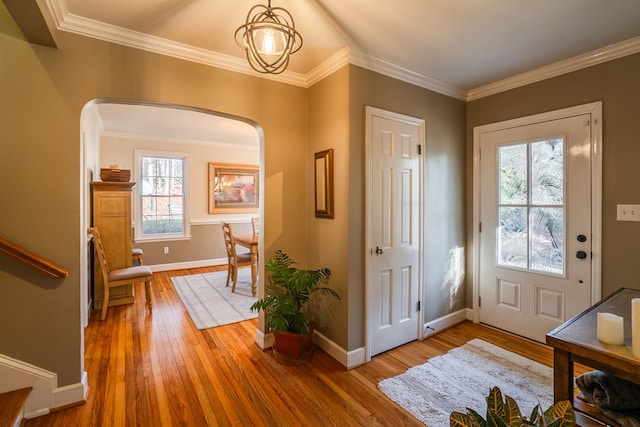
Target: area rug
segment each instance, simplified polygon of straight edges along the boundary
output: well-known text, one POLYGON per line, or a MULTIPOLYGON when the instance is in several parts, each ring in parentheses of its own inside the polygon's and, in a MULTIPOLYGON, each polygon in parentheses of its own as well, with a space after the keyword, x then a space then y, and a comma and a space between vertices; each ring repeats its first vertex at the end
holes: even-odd
POLYGON ((449 415, 455 411, 465 413, 468 406, 484 416, 487 408, 486 399, 492 387, 497 386, 501 389, 503 396, 508 395, 515 399, 523 415, 529 417, 533 408, 539 403, 546 409, 553 404, 553 369, 479 339, 475 339, 462 346, 451 350, 446 354, 429 359, 425 364, 411 368, 403 374, 379 382, 378 387, 391 399, 428 426, 435 427, 449 426, 449 415))
POLYGON ((197 329, 201 330, 255 318, 259 316, 257 312, 251 312, 250 307, 258 298, 251 295, 251 273, 249 268, 240 268, 238 272, 237 284, 235 293, 231 293, 231 284, 227 287, 225 286, 227 274, 226 270, 224 271, 194 275, 173 277, 172 282, 179 296, 186 308, 197 329))

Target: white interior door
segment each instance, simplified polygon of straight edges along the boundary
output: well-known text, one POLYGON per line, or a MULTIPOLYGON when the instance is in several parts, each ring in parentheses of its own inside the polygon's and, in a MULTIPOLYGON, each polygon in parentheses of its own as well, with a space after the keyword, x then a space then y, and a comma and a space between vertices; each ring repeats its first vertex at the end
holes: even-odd
POLYGON ((479 300, 479 321, 539 341, 545 341, 545 334, 592 304, 592 179, 591 174, 592 156, 592 118, 589 113, 570 117, 479 133, 480 165, 479 300))
POLYGON ((419 150, 424 140, 424 121, 367 107, 367 141, 369 165, 368 219, 368 275, 367 279, 368 357, 414 340, 419 337, 419 299, 421 270, 419 259, 420 249, 421 187, 420 183, 422 173, 419 150))

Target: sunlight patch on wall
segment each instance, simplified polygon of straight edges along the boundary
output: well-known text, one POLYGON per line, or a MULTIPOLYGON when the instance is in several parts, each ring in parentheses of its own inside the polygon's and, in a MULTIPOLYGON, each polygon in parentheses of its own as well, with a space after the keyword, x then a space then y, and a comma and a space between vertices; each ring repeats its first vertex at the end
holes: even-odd
POLYGON ((448 267, 443 279, 443 289, 449 291, 449 308, 451 311, 458 301, 457 300, 464 282, 465 272, 465 252, 463 247, 456 246, 450 250, 448 260, 448 267))

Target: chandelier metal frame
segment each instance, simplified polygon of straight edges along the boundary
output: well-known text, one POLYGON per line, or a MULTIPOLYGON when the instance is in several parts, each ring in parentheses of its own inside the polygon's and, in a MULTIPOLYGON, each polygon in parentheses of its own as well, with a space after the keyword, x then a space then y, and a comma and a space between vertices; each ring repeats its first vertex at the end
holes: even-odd
POLYGON ((295 29, 295 25, 292 15, 285 9, 281 7, 271 7, 271 0, 269 0, 267 6, 258 4, 252 7, 247 14, 246 23, 237 29, 234 36, 237 44, 244 49, 250 66, 257 72, 265 74, 279 74, 286 70, 292 53, 296 53, 302 46, 303 42, 301 34, 295 29), (265 30, 273 35, 274 39, 280 38, 281 49, 269 54, 263 52, 259 42, 264 36, 265 30))

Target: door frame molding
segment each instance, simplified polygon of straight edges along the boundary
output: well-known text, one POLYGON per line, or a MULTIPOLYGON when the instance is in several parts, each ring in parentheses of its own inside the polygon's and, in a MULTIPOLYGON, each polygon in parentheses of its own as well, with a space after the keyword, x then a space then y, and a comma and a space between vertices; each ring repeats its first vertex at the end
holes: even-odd
MULTIPOLYGON (((365 286, 365 363, 371 360, 371 346, 373 330, 370 317, 371 309, 373 305, 371 288, 371 265, 370 258, 373 252, 372 242, 372 170, 371 133, 370 129, 373 115, 387 119, 399 121, 418 126, 418 142, 422 147, 422 153, 418 159, 418 192, 419 196, 418 205, 418 276, 417 280, 418 286, 418 299, 422 302, 424 287, 423 281, 424 273, 424 262, 423 258, 424 248, 424 178, 426 142, 426 121, 422 119, 366 105, 365 110, 365 211, 365 250, 364 254, 365 274, 364 280, 365 286)), ((423 322, 424 304, 421 303, 417 316, 416 328, 418 340, 424 339, 423 322)))
POLYGON ((504 121, 474 127, 473 132, 473 236, 472 282, 473 296, 472 300, 473 318, 474 323, 479 323, 480 267, 480 205, 481 201, 480 192, 480 135, 485 133, 571 117, 586 114, 591 114, 591 219, 592 253, 591 276, 591 305, 601 299, 601 268, 602 258, 601 254, 602 238, 601 234, 602 226, 602 101, 595 102, 504 121))

